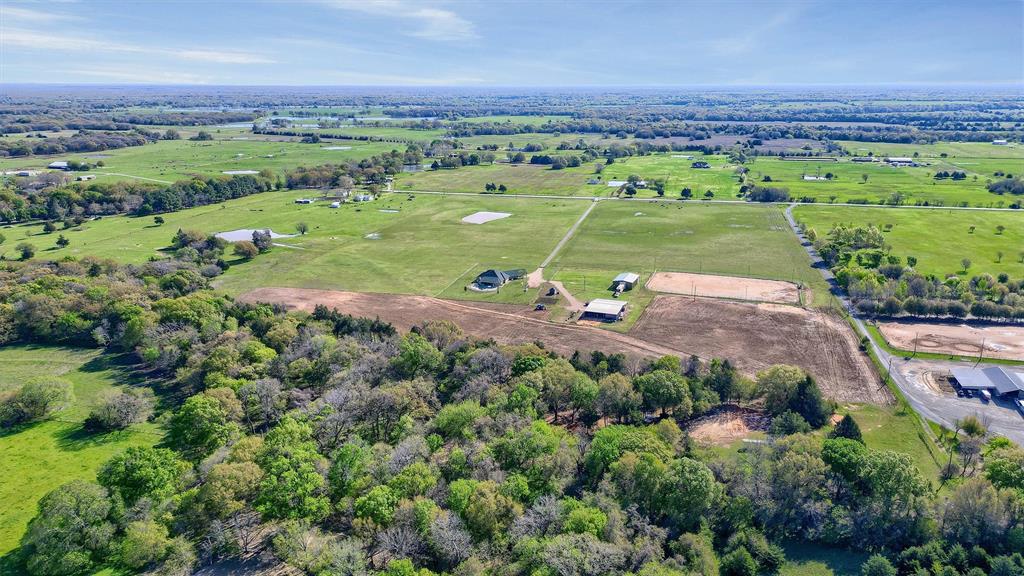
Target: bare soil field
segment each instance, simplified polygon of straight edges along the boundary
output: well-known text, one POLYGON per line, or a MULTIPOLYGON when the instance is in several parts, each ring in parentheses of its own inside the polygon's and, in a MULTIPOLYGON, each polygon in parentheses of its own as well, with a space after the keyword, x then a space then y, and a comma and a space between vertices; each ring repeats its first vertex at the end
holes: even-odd
POLYGON ((799 302, 799 288, 793 283, 782 281, 703 274, 672 272, 655 272, 645 286, 652 291, 676 294, 755 301, 793 304, 799 302))
POLYGON ((491 338, 502 344, 524 343, 542 341, 548 349, 569 356, 576 350, 583 352, 598 350, 608 353, 623 353, 637 359, 682 354, 677 350, 595 327, 553 323, 546 320, 546 312, 519 305, 447 300, 424 296, 286 288, 260 288, 238 296, 240 302, 257 302, 280 303, 291 309, 311 312, 317 304, 323 304, 350 315, 377 318, 392 324, 402 331, 431 320, 451 320, 466 333, 479 338, 491 338))
POLYGON ((638 339, 680 350, 698 350, 701 357, 729 358, 743 373, 753 374, 775 364, 789 364, 801 367, 815 378, 825 395, 839 402, 868 402, 887 405, 893 401, 891 394, 881 383, 862 352, 852 331, 842 320, 822 312, 775 304, 754 304, 675 296, 660 295, 655 297, 628 334, 638 339))
POLYGON ((838 319, 796 307, 767 304, 749 304, 674 296, 657 296, 627 335, 592 326, 547 322, 545 312, 536 312, 527 306, 447 300, 424 296, 286 288, 260 288, 239 296, 238 301, 279 303, 296 310, 311 312, 317 304, 323 304, 347 314, 382 319, 405 331, 428 320, 450 320, 476 338, 491 338, 502 344, 542 341, 547 348, 563 355, 598 350, 608 353, 623 353, 634 359, 653 358, 667 355, 730 359, 743 373, 751 375, 773 364, 785 363, 801 366, 816 378, 826 395, 841 402, 891 403, 891 395, 883 388, 860 352, 851 330, 838 319))
POLYGON ((898 349, 911 351, 915 349, 915 342, 917 351, 956 355, 978 355, 984 342, 984 357, 1017 360, 1024 360, 1024 326, 973 326, 965 324, 947 324, 904 322, 885 322, 878 325, 881 332, 890 345, 898 349))

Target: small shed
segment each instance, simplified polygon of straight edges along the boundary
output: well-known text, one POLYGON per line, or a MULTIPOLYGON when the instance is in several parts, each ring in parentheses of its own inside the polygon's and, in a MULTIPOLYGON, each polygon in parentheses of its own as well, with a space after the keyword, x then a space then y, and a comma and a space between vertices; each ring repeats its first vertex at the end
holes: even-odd
POLYGON ((68 170, 70 169, 69 162, 67 161, 54 161, 47 165, 48 169, 68 170))
POLYGON ((992 145, 1001 145, 1003 146, 1008 145, 1008 141, 1005 139, 996 139, 992 141, 992 145))
POLYGON ((617 294, 627 290, 632 290, 639 282, 639 274, 631 272, 623 272, 615 277, 612 282, 612 289, 617 294))
POLYGON ((607 322, 613 322, 621 320, 624 315, 626 304, 625 302, 606 299, 594 299, 587 303, 581 316, 581 319, 597 320, 607 322))

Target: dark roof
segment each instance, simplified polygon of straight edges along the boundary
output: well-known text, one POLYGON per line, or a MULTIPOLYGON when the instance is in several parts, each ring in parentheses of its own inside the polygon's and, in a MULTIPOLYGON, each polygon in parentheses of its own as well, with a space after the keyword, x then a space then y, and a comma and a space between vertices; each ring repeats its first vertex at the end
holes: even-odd
POLYGON ((494 269, 490 269, 477 276, 476 280, 477 283, 488 284, 503 284, 509 281, 509 276, 504 272, 494 269))

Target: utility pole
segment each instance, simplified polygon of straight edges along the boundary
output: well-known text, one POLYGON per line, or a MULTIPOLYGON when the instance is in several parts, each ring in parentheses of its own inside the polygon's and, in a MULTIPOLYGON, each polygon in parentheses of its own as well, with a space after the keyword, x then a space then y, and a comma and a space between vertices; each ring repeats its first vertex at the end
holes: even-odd
POLYGON ((983 355, 985 343, 985 339, 984 336, 981 342, 981 346, 979 352, 979 356, 975 366, 976 367, 979 365, 983 358, 983 355))
POLYGON ((916 357, 918 342, 919 337, 919 333, 915 333, 914 347, 913 354, 916 357))

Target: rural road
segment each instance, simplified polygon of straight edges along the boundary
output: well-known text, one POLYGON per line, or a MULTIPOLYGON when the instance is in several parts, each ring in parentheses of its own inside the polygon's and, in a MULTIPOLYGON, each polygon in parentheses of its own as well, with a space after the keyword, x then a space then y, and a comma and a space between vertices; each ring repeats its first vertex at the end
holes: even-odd
MULTIPOLYGON (((665 202, 678 202, 682 200, 667 197, 649 198, 637 198, 606 196, 578 196, 510 193, 502 194, 488 194, 469 192, 450 192, 404 189, 394 189, 388 188, 387 190, 395 193, 418 194, 445 196, 461 196, 517 199, 522 198, 552 200, 573 200, 597 202, 604 201, 639 202, 644 203, 665 202)), ((941 210, 1021 212, 1021 210, 1009 208, 942 206, 927 206, 833 203, 757 202, 753 202, 745 200, 688 200, 683 202, 690 204, 717 204, 774 205, 792 207, 799 205, 812 206, 901 209, 912 210, 941 210)))
POLYGON ((852 303, 838 287, 835 278, 811 243, 801 232, 792 214, 792 209, 798 204, 792 203, 784 210, 787 221, 811 259, 813 267, 817 268, 832 288, 833 293, 848 313, 859 337, 866 336, 873 352, 886 369, 888 375, 901 391, 910 406, 920 415, 949 429, 955 429, 955 422, 967 416, 977 416, 990 431, 1004 436, 1024 446, 1024 420, 1011 403, 995 400, 987 405, 977 398, 970 399, 947 395, 935 390, 924 381, 923 377, 926 372, 941 372, 956 366, 965 366, 963 362, 947 362, 915 359, 891 354, 879 345, 868 331, 863 319, 859 317, 852 303))

